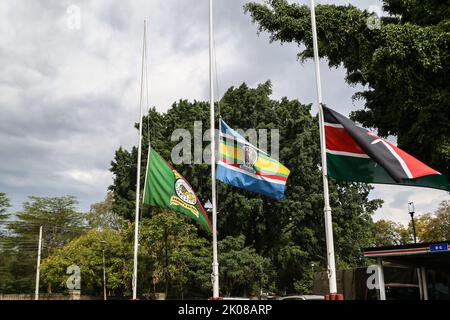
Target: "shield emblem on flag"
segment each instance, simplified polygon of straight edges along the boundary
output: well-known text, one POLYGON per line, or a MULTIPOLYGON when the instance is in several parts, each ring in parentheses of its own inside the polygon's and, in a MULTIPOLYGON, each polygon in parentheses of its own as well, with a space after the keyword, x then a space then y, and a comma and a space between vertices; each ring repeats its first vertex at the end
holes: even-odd
POLYGON ((249 171, 255 171, 254 168, 253 168, 257 160, 258 155, 256 149, 249 145, 243 145, 242 148, 242 154, 243 164, 241 164, 241 168, 242 168, 249 171))

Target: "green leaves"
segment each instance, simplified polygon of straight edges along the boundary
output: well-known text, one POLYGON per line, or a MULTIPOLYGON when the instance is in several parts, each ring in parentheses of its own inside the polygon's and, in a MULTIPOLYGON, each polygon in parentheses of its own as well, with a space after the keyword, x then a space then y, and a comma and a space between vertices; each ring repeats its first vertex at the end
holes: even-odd
POLYGON ((121 295, 127 292, 129 288, 132 266, 132 261, 131 257, 132 249, 131 245, 123 240, 122 235, 119 231, 109 229, 97 230, 93 229, 68 244, 43 261, 41 266, 42 278, 43 283, 51 284, 56 292, 65 292, 68 275, 66 273, 67 267, 74 265, 80 267, 81 284, 82 294, 101 294, 103 286, 103 274, 102 251, 105 250, 105 266, 107 282, 107 289, 110 295, 121 295))
POLYGON ((8 207, 10 207, 9 199, 7 197, 5 193, 1 193, 0 191, 0 220, 6 219, 8 215, 6 214, 8 207))
MULTIPOLYGON (((303 282, 311 276, 305 273, 311 261, 316 261, 318 270, 326 265, 325 239, 323 216, 323 201, 318 122, 317 117, 311 116, 311 106, 285 98, 278 100, 270 99, 272 84, 268 81, 251 88, 244 84, 229 88, 220 101, 221 116, 232 128, 249 129, 279 129, 279 160, 292 171, 287 183, 285 200, 278 202, 257 194, 218 183, 218 237, 224 244, 219 256, 224 258, 227 282, 222 283, 229 294, 247 294, 255 288, 256 278, 247 283, 239 279, 237 264, 247 271, 252 268, 251 259, 264 259, 258 265, 270 263, 263 275, 268 279, 264 289, 273 284, 278 291, 293 291, 295 281, 303 282), (233 263, 233 257, 241 261, 233 263), (242 264, 250 262, 248 267, 242 264)), ((359 247, 366 245, 371 221, 371 215, 378 206, 379 202, 367 200, 370 187, 360 184, 337 184, 330 182, 335 225, 336 252, 343 261, 350 264, 360 264, 359 247)), ((204 130, 209 129, 209 107, 207 102, 179 100, 163 115, 150 110, 149 118, 145 117, 144 123, 152 122, 151 145, 169 161, 172 148, 177 142, 169 141, 173 128, 184 128, 193 133, 194 121, 202 121, 204 130)), ((167 268, 164 260, 155 260, 154 266, 158 280, 179 283, 178 287, 187 286, 199 295, 210 289, 210 251, 206 250, 207 256, 185 255, 176 250, 170 235, 167 240, 169 245, 167 268), (175 257, 184 255, 192 262, 187 280, 176 270, 185 270, 186 264, 175 257), (172 265, 179 264, 180 268, 172 269, 172 265)), ((127 219, 131 218, 134 199, 128 191, 135 188, 135 171, 127 169, 134 166, 137 154, 118 149, 111 171, 116 175, 112 186, 114 202, 118 207, 113 206, 113 210, 127 219)), ((174 166, 192 185, 204 203, 210 197, 211 183, 210 166, 205 164, 184 164, 174 166)), ((151 234, 163 236, 163 225, 172 230, 171 217, 162 215, 154 208, 144 207, 144 216, 153 219, 169 219, 153 225, 151 234)), ((162 259, 166 253, 163 238, 149 238, 145 242, 152 243, 152 258, 162 259)), ((179 245, 181 250, 193 238, 181 230, 179 245)), ((200 245, 193 252, 203 252, 204 248, 200 245)), ((200 231, 194 231, 200 236, 208 236, 200 231)), ((176 234, 176 228, 168 234, 176 234)), ((145 141, 143 150, 148 148, 145 141)), ((209 143, 204 141, 203 148, 209 143)), ((195 226, 188 222, 189 227, 195 226)))
POLYGON ((6 274, 7 281, 0 282, 0 291, 17 292, 32 292, 34 288, 36 260, 38 244, 39 228, 43 225, 43 237, 42 260, 51 255, 73 239, 79 236, 84 230, 84 215, 74 210, 77 203, 75 198, 71 196, 64 197, 30 197, 23 205, 23 211, 15 214, 14 218, 10 221, 6 222, 7 236, 3 238, 0 246, 1 254, 0 267, 6 274))
POLYGON ((166 295, 169 293, 169 286, 171 283, 181 295, 184 291, 188 280, 190 268, 197 268, 193 263, 194 259, 204 254, 203 248, 209 243, 205 239, 197 236, 197 229, 194 225, 186 223, 184 217, 162 209, 161 213, 156 213, 149 219, 144 220, 141 226, 140 233, 140 242, 143 248, 142 254, 148 255, 152 266, 152 282, 155 287, 164 288, 166 295))
POLYGON ((258 295, 262 289, 267 289, 272 271, 271 267, 270 260, 257 254, 254 248, 245 246, 245 237, 242 235, 237 237, 227 237, 218 243, 218 249, 220 253, 219 258, 221 289, 225 296, 239 296, 258 295))
MULTIPOLYGON (((316 15, 320 57, 327 57, 330 66, 343 66, 347 71, 346 81, 350 84, 359 84, 366 86, 366 90, 356 94, 354 98, 363 98, 365 102, 365 109, 354 112, 351 117, 366 127, 376 128, 380 136, 397 135, 399 146, 406 151, 432 167, 448 176, 450 172, 450 163, 446 149, 442 147, 450 134, 449 99, 447 78, 449 73, 450 50, 449 6, 445 1, 431 0, 424 1, 408 0, 384 0, 384 9, 394 16, 382 17, 380 29, 372 29, 367 27, 367 20, 369 13, 352 6, 316 5, 316 15)), ((304 60, 312 57, 312 49, 310 17, 309 7, 281 0, 271 0, 264 4, 252 3, 245 4, 245 10, 258 25, 258 30, 268 32, 273 40, 284 42, 297 42, 303 49, 298 56, 304 60)))

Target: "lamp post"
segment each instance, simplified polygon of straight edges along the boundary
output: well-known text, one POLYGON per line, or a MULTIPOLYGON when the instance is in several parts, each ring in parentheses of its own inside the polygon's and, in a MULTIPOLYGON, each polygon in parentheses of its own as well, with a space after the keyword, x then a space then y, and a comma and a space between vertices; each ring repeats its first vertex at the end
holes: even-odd
POLYGON ((100 241, 100 242, 102 245, 102 252, 103 270, 103 290, 104 300, 107 300, 106 289, 106 280, 105 263, 105 249, 106 241, 100 241))
POLYGON ((416 232, 414 216, 415 210, 414 204, 413 202, 409 202, 408 205, 408 210, 411 217, 413 230, 414 242, 415 243, 417 243, 416 232))

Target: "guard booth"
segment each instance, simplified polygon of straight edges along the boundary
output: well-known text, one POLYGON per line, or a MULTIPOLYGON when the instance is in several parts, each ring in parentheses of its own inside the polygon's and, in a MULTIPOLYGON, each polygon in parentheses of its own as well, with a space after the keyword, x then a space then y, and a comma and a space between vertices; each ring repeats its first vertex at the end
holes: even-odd
POLYGON ((421 300, 450 300, 450 254, 449 245, 450 241, 438 243, 423 243, 382 247, 364 248, 363 253, 365 258, 374 258, 377 263, 377 278, 379 286, 379 299, 384 300, 389 299, 389 289, 384 280, 386 267, 402 267, 417 273, 417 281, 421 300))

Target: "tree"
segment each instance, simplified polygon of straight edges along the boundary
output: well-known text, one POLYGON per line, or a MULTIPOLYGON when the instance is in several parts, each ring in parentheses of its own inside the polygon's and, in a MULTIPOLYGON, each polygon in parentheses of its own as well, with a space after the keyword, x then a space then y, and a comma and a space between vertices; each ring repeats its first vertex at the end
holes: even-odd
MULTIPOLYGON (((318 5, 316 9, 320 57, 326 57, 331 68, 342 66, 347 70, 346 81, 351 85, 360 84, 368 88, 354 96, 365 100, 365 109, 352 113, 352 118, 371 128, 376 128, 381 136, 396 135, 399 147, 448 176, 450 172, 450 120, 447 75, 450 71, 450 53, 448 49, 450 41, 448 3, 444 1, 430 0, 383 0, 384 8, 390 16, 382 18, 381 28, 368 28, 369 12, 361 10, 353 6, 318 5)), ((311 27, 309 7, 284 0, 267 0, 264 4, 248 3, 244 8, 259 26, 259 31, 268 31, 271 36, 271 41, 296 42, 303 48, 298 57, 303 61, 313 56, 311 27)))
POLYGON ((5 193, 1 193, 0 191, 0 221, 5 219, 9 216, 6 213, 8 208, 10 207, 9 199, 7 197, 5 193))
POLYGON ((91 205, 90 211, 86 215, 85 217, 90 228, 100 229, 111 228, 109 229, 119 230, 124 222, 122 218, 113 212, 113 194, 110 192, 108 192, 104 201, 91 205))
POLYGON ((37 197, 31 196, 23 205, 24 210, 15 214, 17 221, 9 224, 8 228, 13 234, 13 240, 37 240, 39 232, 39 227, 43 225, 43 241, 45 245, 43 252, 44 255, 49 255, 55 249, 63 246, 70 240, 81 234, 83 227, 84 219, 83 215, 75 210, 75 207, 78 203, 74 196, 57 197, 37 197))
MULTIPOLYGON (((254 248, 257 254, 269 259, 276 271, 275 284, 278 289, 294 291, 294 282, 303 278, 304 270, 309 270, 311 261, 315 261, 319 268, 325 268, 326 262, 325 237, 323 217, 323 195, 320 166, 320 149, 317 117, 310 116, 311 107, 294 100, 271 100, 271 84, 269 81, 250 89, 246 84, 228 89, 220 102, 221 114, 224 120, 234 128, 279 129, 280 139, 280 161, 291 170, 287 185, 285 200, 278 202, 265 197, 220 183, 218 185, 218 240, 245 235, 245 246, 254 248)), ((338 183, 330 180, 330 195, 334 221, 337 259, 350 265, 364 264, 359 249, 368 244, 372 213, 381 205, 379 200, 369 201, 368 196, 371 186, 355 183, 338 183)), ((148 151, 148 128, 150 132, 152 146, 170 163, 172 150, 180 141, 170 139, 174 129, 183 128, 194 134, 194 121, 201 121, 204 130, 209 128, 209 107, 207 102, 179 100, 165 114, 158 113, 152 108, 144 119, 143 155, 148 151)), ((137 154, 134 147, 131 152, 119 148, 110 170, 114 173, 114 181, 110 189, 113 193, 116 213, 127 219, 133 219, 134 192, 136 182, 135 171, 131 169, 137 161, 137 154)), ((180 164, 174 166, 190 183, 204 201, 211 198, 211 178, 209 164, 180 164)), ((155 210, 144 206, 143 217, 151 216, 155 210)), ((202 148, 207 148, 209 141, 202 141, 202 148)), ((206 236, 203 231, 198 230, 200 236, 206 236)), ((202 279, 202 272, 195 274, 202 279)), ((143 175, 141 181, 143 186, 145 180, 143 175)), ((145 169, 146 160, 141 163, 145 169)))
POLYGON ((205 252, 203 249, 207 244, 206 239, 197 236, 197 229, 194 225, 186 223, 183 216, 164 210, 156 213, 149 219, 144 219, 140 230, 140 238, 143 248, 143 254, 148 255, 151 267, 152 275, 152 283, 153 293, 157 290, 163 289, 167 298, 169 296, 171 287, 176 290, 178 298, 183 298, 187 290, 186 285, 188 282, 189 269, 198 267, 193 265, 194 257, 202 256, 205 252))
MULTIPOLYGON (((34 291, 35 272, 38 247, 39 227, 43 226, 43 234, 42 257, 43 259, 50 255, 58 248, 62 247, 71 240, 82 233, 84 225, 83 215, 75 210, 77 202, 75 198, 71 196, 50 198, 42 197, 30 197, 23 205, 23 211, 15 214, 15 218, 7 224, 8 235, 4 240, 3 250, 10 256, 11 260, 6 268, 13 285, 10 289, 14 292, 22 293, 34 291)), ((48 287, 48 291, 51 291, 51 287, 48 287)))
POLYGON ((371 246, 388 246, 405 244, 404 241, 404 236, 407 231, 405 230, 404 226, 398 223, 388 220, 378 220, 373 224, 372 229, 372 237, 371 246))
POLYGON ((58 292, 64 292, 67 288, 66 282, 69 276, 66 272, 69 266, 74 265, 80 267, 81 287, 82 294, 101 295, 103 291, 103 270, 102 251, 105 250, 105 263, 106 285, 108 295, 125 295, 132 290, 130 287, 132 271, 132 246, 129 242, 123 241, 123 234, 116 230, 105 228, 100 230, 93 229, 73 240, 63 247, 54 251, 52 255, 43 260, 41 267, 42 279, 43 284, 49 284, 58 292))
POLYGON ((416 221, 419 220, 416 224, 419 236, 421 241, 426 242, 431 242, 448 241, 450 238, 450 201, 443 201, 440 205, 436 212, 433 214, 428 213, 420 216, 416 221))
POLYGON ((271 265, 270 260, 256 253, 255 249, 245 245, 245 236, 241 235, 237 237, 226 237, 218 243, 218 249, 221 254, 219 257, 221 289, 225 296, 235 295, 240 296, 244 296, 259 295, 262 289, 266 289, 269 282, 269 277, 273 272, 271 265))

